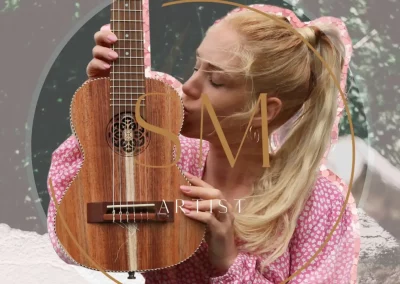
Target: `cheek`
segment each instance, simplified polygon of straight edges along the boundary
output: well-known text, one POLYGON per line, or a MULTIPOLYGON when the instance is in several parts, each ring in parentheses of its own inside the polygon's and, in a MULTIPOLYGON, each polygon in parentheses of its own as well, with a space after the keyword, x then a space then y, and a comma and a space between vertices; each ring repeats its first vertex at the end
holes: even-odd
POLYGON ((206 96, 205 100, 199 96, 198 99, 187 102, 187 105, 191 112, 185 119, 185 123, 187 127, 200 127, 201 117, 202 103, 203 105, 203 124, 204 128, 213 127, 211 119, 209 112, 211 111, 210 106, 212 107, 212 111, 217 115, 219 121, 221 121, 223 117, 228 116, 238 111, 242 110, 245 102, 244 96, 242 92, 236 88, 229 88, 224 87, 219 89, 212 88, 211 86, 209 87, 204 87, 204 96, 206 96))
POLYGON ((230 93, 225 93, 218 98, 214 103, 215 107, 213 108, 215 109, 217 114, 223 116, 227 116, 232 114, 238 111, 242 110, 246 102, 245 101, 241 94, 233 93, 234 92, 230 93))
MULTIPOLYGON (((244 100, 243 95, 236 90, 232 90, 225 88, 223 89, 207 93, 205 92, 208 96, 208 100, 211 104, 217 116, 224 116, 229 115, 233 113, 239 109, 244 106, 244 100)), ((199 111, 201 111, 201 100, 200 102, 199 111)))

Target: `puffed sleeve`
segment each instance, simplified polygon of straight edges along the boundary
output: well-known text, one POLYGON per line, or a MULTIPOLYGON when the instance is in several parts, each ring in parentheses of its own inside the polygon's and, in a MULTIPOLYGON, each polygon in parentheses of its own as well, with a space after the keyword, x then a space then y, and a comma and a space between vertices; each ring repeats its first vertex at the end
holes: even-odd
POLYGON ((67 188, 77 174, 81 165, 83 159, 80 150, 79 144, 74 136, 71 136, 66 140, 53 152, 47 182, 47 186, 50 197, 50 201, 48 209, 47 221, 48 231, 52 246, 60 258, 67 263, 74 264, 74 263, 66 254, 59 244, 58 239, 55 233, 55 222, 56 208, 52 198, 52 194, 50 184, 50 178, 51 178, 54 190, 54 194, 56 199, 59 204, 67 188))

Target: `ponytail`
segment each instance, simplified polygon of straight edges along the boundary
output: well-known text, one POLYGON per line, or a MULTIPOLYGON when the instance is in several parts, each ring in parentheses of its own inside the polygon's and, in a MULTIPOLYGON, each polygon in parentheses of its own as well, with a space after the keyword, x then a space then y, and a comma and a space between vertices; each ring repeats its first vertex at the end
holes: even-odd
MULTIPOLYGON (((251 46, 241 43, 245 54, 253 54, 251 69, 246 73, 253 74, 258 87, 275 91, 282 102, 283 107, 282 111, 283 115, 299 113, 287 135, 283 144, 271 154, 270 166, 252 188, 252 192, 241 205, 241 212, 236 214, 234 222, 236 235, 244 241, 241 249, 258 254, 268 253, 267 263, 272 262, 286 251, 295 230, 298 218, 311 194, 319 172, 321 161, 330 145, 332 128, 336 119, 338 90, 330 73, 309 47, 297 36, 272 21, 250 12, 242 12, 225 19, 241 34, 252 43, 251 46)), ((338 31, 331 25, 298 28, 297 30, 319 53, 339 81, 343 66, 344 48, 338 31)), ((253 94, 252 102, 256 102, 258 98, 256 94, 253 94)), ((251 109, 246 114, 252 113, 251 109)))

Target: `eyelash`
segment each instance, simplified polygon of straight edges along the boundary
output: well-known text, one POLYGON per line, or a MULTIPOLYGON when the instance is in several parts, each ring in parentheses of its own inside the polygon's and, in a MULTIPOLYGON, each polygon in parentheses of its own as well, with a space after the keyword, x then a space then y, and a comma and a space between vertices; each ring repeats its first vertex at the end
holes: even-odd
MULTIPOLYGON (((223 84, 215 84, 211 79, 210 77, 209 81, 213 87, 218 88, 223 86, 223 84)), ((198 71, 198 68, 193 68, 194 71, 198 71)))

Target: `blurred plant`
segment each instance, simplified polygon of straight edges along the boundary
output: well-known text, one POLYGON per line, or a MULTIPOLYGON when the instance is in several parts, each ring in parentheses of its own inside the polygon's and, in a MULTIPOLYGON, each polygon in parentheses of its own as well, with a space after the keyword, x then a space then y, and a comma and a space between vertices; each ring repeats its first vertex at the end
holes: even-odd
POLYGON ((2 12, 9 11, 13 11, 19 7, 20 0, 5 0, 5 7, 1 10, 2 12))
MULTIPOLYGON (((394 165, 400 168, 400 132, 398 131, 400 122, 399 68, 395 58, 400 58, 400 52, 397 34, 399 18, 394 16, 399 13, 399 5, 397 1, 389 0, 376 1, 354 0, 344 3, 339 3, 326 0, 318 0, 318 8, 321 16, 341 15, 341 18, 345 23, 352 39, 354 51, 350 64, 350 68, 354 77, 348 84, 348 95, 349 105, 354 127, 355 135, 363 139, 394 165)), ((345 112, 340 124, 340 135, 351 134, 347 117, 345 112)))
MULTIPOLYGON (((351 117, 354 130, 354 135, 365 140, 368 139, 369 135, 370 128, 368 124, 367 118, 367 114, 365 112, 365 107, 362 99, 360 96, 360 91, 354 78, 354 74, 351 72, 349 72, 348 81, 347 79, 346 88, 347 102, 349 109, 351 117)), ((345 109, 344 110, 339 125, 339 136, 351 135, 350 127, 349 118, 345 109)))

